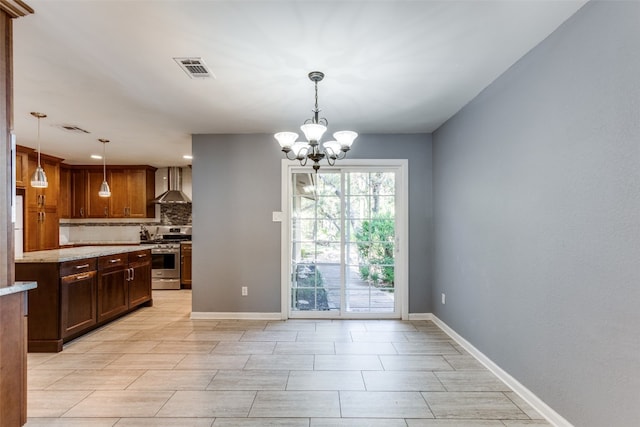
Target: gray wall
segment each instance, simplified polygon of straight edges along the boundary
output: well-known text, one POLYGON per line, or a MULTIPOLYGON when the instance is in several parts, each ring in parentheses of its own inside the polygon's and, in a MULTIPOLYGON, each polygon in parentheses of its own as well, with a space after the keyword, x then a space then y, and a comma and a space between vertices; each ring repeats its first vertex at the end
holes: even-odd
MULTIPOLYGON (((193 156, 193 312, 241 312, 280 313, 280 223, 272 223, 272 212, 281 210, 281 153, 273 136, 264 134, 242 135, 194 135, 192 146, 193 156), (249 286, 249 296, 241 297, 241 286, 249 286)), ((361 135, 355 142, 349 158, 409 158, 409 230, 410 236, 409 281, 410 313, 428 313, 431 284, 430 259, 432 221, 431 194, 431 136, 424 134, 411 135, 361 135)))
POLYGON ((434 133, 434 286, 435 314, 571 422, 580 426, 636 426, 640 420, 640 157, 640 2, 590 2, 442 127, 434 133), (443 291, 446 295, 446 306, 438 302, 443 291))

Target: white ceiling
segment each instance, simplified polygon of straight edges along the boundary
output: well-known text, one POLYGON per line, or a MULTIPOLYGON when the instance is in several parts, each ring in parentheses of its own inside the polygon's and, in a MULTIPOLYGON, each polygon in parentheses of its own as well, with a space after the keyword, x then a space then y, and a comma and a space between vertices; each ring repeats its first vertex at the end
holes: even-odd
MULTIPOLYGON (((91 164, 90 154, 102 151, 98 138, 108 138, 107 159, 112 164, 189 165, 181 156, 191 153, 191 133, 268 133, 297 129, 310 114, 313 106, 313 85, 307 78, 308 71, 321 70, 327 75, 319 85, 319 103, 331 131, 348 129, 363 133, 408 133, 433 131, 582 6, 583 1, 187 1, 26 0, 36 13, 14 21, 14 121, 18 144, 36 147, 37 120, 28 113, 39 110, 49 116, 41 122, 42 152, 64 158, 70 164, 91 164), (190 79, 174 61, 173 57, 201 56, 215 74, 216 79, 190 79), (60 125, 74 125, 89 131, 90 135, 61 130, 60 125)), ((278 150, 277 142, 271 138, 264 141, 278 150)))

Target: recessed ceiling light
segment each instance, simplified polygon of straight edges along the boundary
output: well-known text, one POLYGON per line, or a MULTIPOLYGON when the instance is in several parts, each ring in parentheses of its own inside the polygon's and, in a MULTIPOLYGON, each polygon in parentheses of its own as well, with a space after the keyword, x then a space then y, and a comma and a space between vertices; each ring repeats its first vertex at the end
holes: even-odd
POLYGON ((90 157, 93 159, 102 159, 102 156, 101 155, 93 154, 90 157))
POLYGON ((193 156, 191 155, 183 155, 183 158, 186 159, 193 159, 193 156))

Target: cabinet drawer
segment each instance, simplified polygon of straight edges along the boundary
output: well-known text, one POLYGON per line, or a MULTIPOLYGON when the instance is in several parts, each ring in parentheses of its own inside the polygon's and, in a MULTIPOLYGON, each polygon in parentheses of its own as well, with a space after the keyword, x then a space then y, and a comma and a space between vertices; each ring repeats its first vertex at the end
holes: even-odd
POLYGON ((128 253, 120 253, 122 254, 117 254, 105 256, 98 257, 98 267, 100 270, 109 269, 117 267, 125 267, 128 263, 128 253))
POLYGON ((149 250, 139 250, 141 251, 137 251, 128 253, 128 262, 131 263, 138 263, 151 262, 151 251, 149 250))
POLYGON ((60 276, 62 277, 81 273, 85 273, 91 271, 96 270, 97 262, 97 258, 90 258, 86 259, 71 261, 64 262, 60 264, 60 276))

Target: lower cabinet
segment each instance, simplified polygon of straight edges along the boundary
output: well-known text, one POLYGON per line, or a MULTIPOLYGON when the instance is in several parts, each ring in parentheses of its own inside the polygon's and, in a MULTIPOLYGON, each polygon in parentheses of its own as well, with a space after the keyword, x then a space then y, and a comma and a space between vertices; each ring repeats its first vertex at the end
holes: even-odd
POLYGON ((97 314, 98 322, 102 322, 125 312, 129 309, 127 282, 125 278, 125 271, 128 264, 127 254, 119 254, 117 255, 105 256, 98 259, 99 270, 97 301, 97 314))
POLYGON ((90 271, 88 272, 63 277, 60 279, 61 293, 61 313, 62 337, 66 338, 97 324, 96 305, 96 296, 97 282, 96 271, 90 271))
POLYGON ((130 253, 100 257, 98 263, 100 270, 98 284, 98 323, 117 316, 127 311, 131 308, 151 300, 151 258, 148 251, 138 251, 130 253))
POLYGON ((192 289, 192 243, 186 244, 182 243, 181 246, 181 282, 182 288, 187 289, 192 289))
POLYGON ((38 281, 38 287, 28 292, 28 352, 61 352, 64 343, 112 320, 142 305, 152 306, 151 283, 151 250, 139 250, 111 255, 90 257, 64 262, 15 262, 16 281, 38 281))
POLYGON ((151 290, 151 272, 152 266, 149 251, 140 251, 138 252, 129 253, 128 258, 129 262, 128 286, 129 294, 128 300, 130 308, 150 301, 152 297, 151 290))

